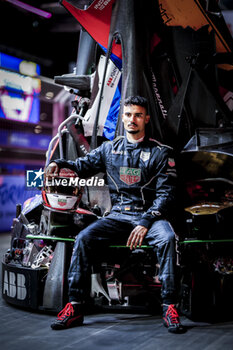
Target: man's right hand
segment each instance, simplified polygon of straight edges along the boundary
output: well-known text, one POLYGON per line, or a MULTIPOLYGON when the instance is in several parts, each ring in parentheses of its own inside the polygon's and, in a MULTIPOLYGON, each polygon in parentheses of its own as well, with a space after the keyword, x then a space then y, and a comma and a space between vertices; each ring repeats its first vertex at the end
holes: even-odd
POLYGON ((59 168, 57 164, 54 162, 53 162, 49 164, 45 170, 45 176, 49 181, 52 178, 57 177, 59 172, 59 168))

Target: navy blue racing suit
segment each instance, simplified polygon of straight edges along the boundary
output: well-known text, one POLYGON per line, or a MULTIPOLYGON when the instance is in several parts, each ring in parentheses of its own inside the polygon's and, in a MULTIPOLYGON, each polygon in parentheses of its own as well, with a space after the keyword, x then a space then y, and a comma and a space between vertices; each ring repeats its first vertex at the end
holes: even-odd
POLYGON ((55 160, 60 168, 68 165, 77 172, 80 178, 87 178, 101 172, 107 173, 107 184, 109 188, 112 206, 110 214, 96 221, 87 227, 78 234, 75 242, 70 266, 68 274, 69 288, 69 301, 84 301, 90 293, 90 286, 91 268, 103 255, 109 245, 122 243, 126 244, 128 237, 135 226, 140 225, 147 227, 148 231, 144 239, 145 243, 155 248, 160 266, 159 278, 162 284, 161 294, 163 301, 174 304, 176 293, 175 279, 176 257, 176 242, 174 230, 168 220, 168 215, 173 211, 175 204, 176 178, 176 169, 172 149, 152 139, 146 138, 141 142, 131 144, 125 137, 120 137, 112 141, 107 141, 84 157, 79 158, 75 161, 55 160))

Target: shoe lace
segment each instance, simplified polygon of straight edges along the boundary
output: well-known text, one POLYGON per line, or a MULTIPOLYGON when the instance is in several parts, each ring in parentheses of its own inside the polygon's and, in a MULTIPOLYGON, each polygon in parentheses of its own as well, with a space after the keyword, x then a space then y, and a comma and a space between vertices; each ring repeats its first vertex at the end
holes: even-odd
POLYGON ((69 316, 74 314, 74 310, 72 305, 71 303, 67 303, 64 309, 60 311, 60 312, 57 316, 58 320, 62 320, 66 317, 70 317, 69 316))
POLYGON ((179 316, 175 307, 172 303, 171 305, 168 306, 168 311, 167 309, 166 317, 169 317, 171 321, 171 323, 176 324, 180 323, 179 322, 179 316))

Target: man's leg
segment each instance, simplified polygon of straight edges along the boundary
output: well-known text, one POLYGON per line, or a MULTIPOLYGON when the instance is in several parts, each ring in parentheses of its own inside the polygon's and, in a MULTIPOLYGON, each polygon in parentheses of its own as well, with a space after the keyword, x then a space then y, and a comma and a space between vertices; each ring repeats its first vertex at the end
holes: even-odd
POLYGON ((183 328, 180 323, 179 316, 175 307, 175 303, 177 303, 176 269, 177 259, 176 243, 176 239, 174 231, 171 225, 168 221, 164 220, 157 220, 152 226, 148 232, 146 236, 146 240, 148 244, 156 248, 158 260, 160 266, 159 275, 159 280, 162 282, 161 295, 163 302, 163 316, 164 324, 168 329, 169 332, 178 333, 183 332, 183 328))
POLYGON ((117 242, 118 244, 122 239, 125 244, 127 237, 127 233, 133 228, 129 223, 118 220, 113 220, 107 217, 98 220, 83 230, 77 235, 74 247, 70 266, 68 274, 69 290, 69 300, 74 301, 83 302, 90 295, 91 279, 91 268, 104 257, 109 245, 117 242))
POLYGON ((69 290, 69 302, 63 310, 58 314, 58 318, 51 325, 52 329, 62 329, 74 326, 82 325, 83 321, 83 302, 87 299, 90 294, 91 280, 91 268, 97 262, 99 262, 108 248, 109 244, 122 241, 126 243, 127 238, 129 233, 132 229, 132 223, 114 218, 110 213, 109 217, 99 219, 83 230, 77 235, 73 250, 68 276, 69 290))

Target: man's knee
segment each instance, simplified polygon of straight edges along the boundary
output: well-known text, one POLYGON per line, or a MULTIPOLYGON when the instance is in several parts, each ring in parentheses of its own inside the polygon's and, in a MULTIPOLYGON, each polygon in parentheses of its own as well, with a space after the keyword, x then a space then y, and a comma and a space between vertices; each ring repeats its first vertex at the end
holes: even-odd
POLYGON ((83 245, 86 245, 91 239, 91 231, 93 231, 89 228, 91 227, 86 227, 86 228, 79 232, 77 236, 76 235, 75 243, 75 247, 81 245, 79 244, 83 245))
POLYGON ((148 233, 148 238, 151 237, 152 239, 152 236, 155 243, 156 241, 157 245, 166 244, 172 245, 175 244, 175 235, 176 237, 174 230, 169 222, 165 220, 159 220, 154 223, 148 233))
MULTIPOLYGON (((172 227, 170 229, 166 231, 166 239, 168 243, 173 243, 171 244, 175 243, 175 236, 176 236, 174 231, 172 227)), ((171 226, 170 223, 169 225, 171 226)))
POLYGON ((90 245, 94 243, 92 242, 98 242, 96 241, 101 240, 101 238, 106 230, 104 224, 103 219, 99 219, 94 222, 78 233, 77 237, 76 235, 75 245, 81 244, 84 245, 90 245))

